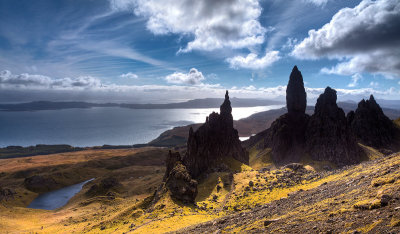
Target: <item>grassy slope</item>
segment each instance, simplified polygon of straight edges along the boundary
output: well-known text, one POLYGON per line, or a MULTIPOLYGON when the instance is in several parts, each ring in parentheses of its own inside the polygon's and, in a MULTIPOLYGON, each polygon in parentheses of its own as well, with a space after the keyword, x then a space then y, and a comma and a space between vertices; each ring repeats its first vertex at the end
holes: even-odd
POLYGON ((303 229, 294 225, 308 223, 302 228, 311 230, 315 226, 321 231, 333 225, 325 221, 333 218, 339 220, 334 223, 341 226, 334 226, 340 231, 395 229, 400 217, 396 214, 389 217, 388 209, 395 205, 399 206, 398 202, 384 208, 360 210, 356 205, 372 206, 382 193, 395 197, 400 188, 400 154, 385 158, 373 149, 369 149, 369 157, 374 160, 332 172, 318 172, 322 166, 316 162, 308 162, 307 173, 299 177, 292 177, 291 169, 276 169, 270 160, 268 149, 260 152, 255 148, 250 151, 251 167, 235 162, 229 162, 229 166, 239 172, 231 176, 227 173, 214 173, 199 183, 199 193, 196 199, 196 206, 182 204, 172 200, 167 193, 157 204, 151 204, 144 198, 149 197, 161 181, 163 170, 164 150, 146 149, 86 151, 20 159, 11 159, 0 166, 0 171, 5 171, 0 178, 0 184, 17 189, 20 197, 15 200, 0 205, 0 229, 5 231, 40 232, 46 233, 61 232, 118 233, 131 231, 135 233, 154 233, 180 230, 185 231, 201 232, 217 228, 230 232, 247 232, 252 230, 267 231, 281 231, 288 232, 303 229), (112 174, 120 180, 125 189, 115 200, 110 200, 105 197, 88 198, 84 194, 90 186, 85 186, 82 192, 72 199, 67 206, 56 211, 46 211, 21 208, 37 195, 21 188, 21 179, 14 179, 15 175, 24 170, 38 169, 41 174, 51 168, 55 168, 54 173, 62 171, 66 176, 68 171, 78 173, 77 179, 66 179, 70 184, 83 180, 87 177, 97 177, 112 174), (365 220, 352 220, 357 215, 363 215, 374 212, 374 219, 367 215, 365 220), (280 220, 265 228, 264 221, 275 217, 280 220), (323 188, 327 184, 332 191, 322 197, 323 188), (219 222, 226 217, 239 218, 233 222, 229 221, 219 222), (265 171, 254 170, 264 167, 270 168, 265 171), (282 209, 274 207, 281 202, 282 209), (357 182, 353 188, 347 184, 357 182), (380 211, 383 217, 376 215, 380 211), (269 208, 262 209, 267 204, 269 208))

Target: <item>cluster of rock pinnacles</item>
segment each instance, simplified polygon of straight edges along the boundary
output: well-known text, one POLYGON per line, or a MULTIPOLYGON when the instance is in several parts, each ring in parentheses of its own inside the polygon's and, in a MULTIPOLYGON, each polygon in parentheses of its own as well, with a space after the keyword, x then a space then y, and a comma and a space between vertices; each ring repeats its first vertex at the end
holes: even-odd
MULTIPOLYGON (((315 106, 314 114, 310 116, 305 113, 307 105, 307 97, 301 72, 294 66, 287 86, 286 95, 287 113, 281 116, 273 122, 270 128, 258 134, 264 139, 263 148, 271 148, 271 155, 276 166, 300 161, 302 157, 309 156, 314 160, 331 162, 339 166, 357 163, 363 159, 364 153, 358 142, 378 148, 390 145, 398 133, 398 130, 390 119, 386 117, 372 95, 369 100, 362 100, 355 111, 350 112, 347 117, 342 109, 338 107, 336 91, 329 87, 320 95, 315 106)), ((163 188, 169 190, 173 198, 185 202, 193 202, 197 194, 197 180, 208 173, 215 171, 230 171, 223 161, 233 159, 245 164, 249 164, 249 156, 247 151, 242 147, 237 130, 233 128, 232 109, 227 90, 223 104, 220 108, 220 114, 213 112, 207 118, 205 123, 195 132, 190 128, 187 144, 187 150, 183 158, 179 152, 169 152, 166 162, 167 166, 163 182, 163 188)))

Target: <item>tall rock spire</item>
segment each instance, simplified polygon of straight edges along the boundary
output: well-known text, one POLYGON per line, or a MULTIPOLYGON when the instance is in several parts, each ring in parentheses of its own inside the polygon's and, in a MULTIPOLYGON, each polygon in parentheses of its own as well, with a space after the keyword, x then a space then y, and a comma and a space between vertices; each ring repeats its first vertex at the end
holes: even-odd
POLYGON ((294 66, 290 75, 290 78, 287 86, 286 93, 286 102, 289 115, 290 114, 303 114, 305 113, 306 105, 307 105, 306 100, 306 94, 304 86, 303 79, 301 72, 298 70, 297 66, 294 66))
POLYGON ((232 110, 231 103, 229 99, 228 89, 227 91, 226 89, 225 99, 223 103, 220 107, 220 114, 222 118, 226 123, 227 126, 232 127, 233 127, 233 121, 232 110))
POLYGON ((304 87, 303 78, 300 71, 298 70, 297 66, 294 66, 289 79, 286 92, 286 97, 288 113, 281 116, 272 123, 268 135, 265 140, 265 147, 271 148, 272 158, 274 162, 278 165, 299 161, 303 154, 304 136, 305 130, 309 116, 305 114, 306 104, 306 93, 304 87))

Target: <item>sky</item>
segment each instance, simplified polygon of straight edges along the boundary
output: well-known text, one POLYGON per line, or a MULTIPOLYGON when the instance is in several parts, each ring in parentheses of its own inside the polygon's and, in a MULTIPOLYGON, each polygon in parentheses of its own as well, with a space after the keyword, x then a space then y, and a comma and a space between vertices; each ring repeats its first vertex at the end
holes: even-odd
POLYGON ((287 82, 293 66, 297 65, 303 76, 309 101, 313 102, 327 85, 336 89, 339 100, 359 100, 373 94, 379 99, 400 99, 400 1, 396 0, 259 0, 56 0, 0 0, 0 103, 46 100, 55 101, 121 102, 130 103, 156 103, 177 102, 195 98, 222 97, 227 88, 232 96, 242 98, 284 99, 287 82))

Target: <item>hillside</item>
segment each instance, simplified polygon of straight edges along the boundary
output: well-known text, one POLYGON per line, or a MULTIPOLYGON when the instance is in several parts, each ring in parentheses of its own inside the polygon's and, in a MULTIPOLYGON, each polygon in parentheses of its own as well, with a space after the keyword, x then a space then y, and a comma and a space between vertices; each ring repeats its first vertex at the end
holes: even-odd
POLYGON ((213 232, 219 230, 227 232, 299 232, 303 231, 324 232, 331 230, 347 232, 361 231, 363 232, 400 231, 400 198, 398 192, 400 188, 400 153, 385 156, 368 147, 363 147, 369 154, 370 161, 340 169, 330 169, 329 164, 310 161, 305 163, 304 168, 298 167, 276 169, 271 162, 268 151, 259 152, 255 148, 250 151, 250 167, 239 163, 229 164, 239 172, 232 175, 225 172, 215 172, 200 182, 195 205, 187 205, 171 200, 167 193, 157 204, 151 204, 151 194, 160 182, 164 170, 162 164, 165 153, 152 150, 115 150, 85 151, 20 159, 7 159, 7 163, 2 165, 0 180, 2 186, 10 187, 18 193, 13 198, 2 199, 0 209, 0 227, 3 231, 47 233, 57 231, 69 232, 112 233, 120 233, 125 232, 138 233, 175 231, 180 232, 213 232), (98 181, 105 176, 115 176, 124 186, 112 196, 99 196, 91 197, 85 194, 94 182, 88 185, 63 208, 53 211, 36 210, 24 208, 36 195, 21 187, 20 176, 33 171, 54 175, 61 174, 71 179, 70 175, 77 172, 79 176, 68 183, 73 183, 95 176, 99 176, 98 181), (142 161, 150 155, 160 155, 159 161, 142 161), (47 164, 50 158, 57 164, 47 164), (71 163, 78 165, 69 170, 71 163), (53 168, 52 172, 45 168, 53 168))

